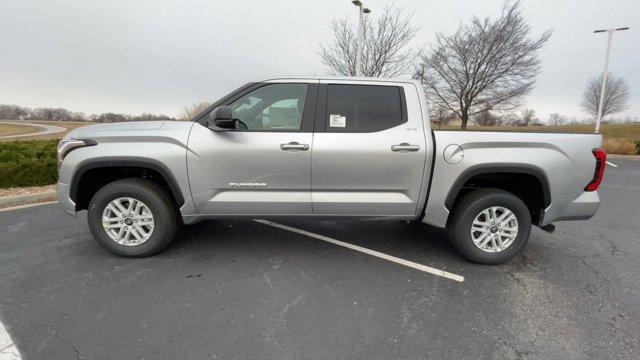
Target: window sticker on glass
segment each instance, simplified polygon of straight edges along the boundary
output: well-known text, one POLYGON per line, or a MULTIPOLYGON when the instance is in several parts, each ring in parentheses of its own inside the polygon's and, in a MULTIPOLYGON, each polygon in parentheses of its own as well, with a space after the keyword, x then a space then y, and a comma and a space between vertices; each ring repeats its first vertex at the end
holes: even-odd
POLYGON ((330 127, 346 127, 346 117, 339 114, 330 114, 330 127))

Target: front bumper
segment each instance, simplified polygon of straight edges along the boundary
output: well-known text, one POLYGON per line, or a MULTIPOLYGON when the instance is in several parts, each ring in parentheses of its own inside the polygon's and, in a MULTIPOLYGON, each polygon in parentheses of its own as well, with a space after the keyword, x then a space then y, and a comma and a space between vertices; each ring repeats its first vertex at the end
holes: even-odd
POLYGON ((552 203, 545 211, 544 217, 541 226, 549 224, 556 221, 575 220, 585 220, 595 216, 600 204, 600 199, 597 191, 591 192, 583 192, 577 195, 552 195, 552 203))
POLYGON ((61 182, 58 182, 57 185, 58 203, 61 209, 72 217, 76 217, 77 215, 75 202, 70 198, 70 184, 65 183, 61 182))

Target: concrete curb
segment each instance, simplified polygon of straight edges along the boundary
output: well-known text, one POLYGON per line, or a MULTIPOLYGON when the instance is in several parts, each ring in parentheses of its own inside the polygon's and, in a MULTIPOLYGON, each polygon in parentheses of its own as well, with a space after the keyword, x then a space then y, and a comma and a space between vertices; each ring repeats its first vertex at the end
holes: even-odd
POLYGON ((35 203, 46 201, 57 200, 57 191, 49 191, 46 192, 18 195, 0 198, 0 208, 5 207, 35 203))

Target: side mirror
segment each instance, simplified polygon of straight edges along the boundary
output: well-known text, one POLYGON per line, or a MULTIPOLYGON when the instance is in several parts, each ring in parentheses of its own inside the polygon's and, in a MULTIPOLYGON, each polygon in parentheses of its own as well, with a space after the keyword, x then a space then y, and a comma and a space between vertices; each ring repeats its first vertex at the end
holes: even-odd
POLYGON ((210 113, 209 118, 207 122, 207 127, 214 131, 232 131, 236 129, 236 120, 233 119, 232 114, 233 112, 231 106, 220 106, 213 109, 210 113))

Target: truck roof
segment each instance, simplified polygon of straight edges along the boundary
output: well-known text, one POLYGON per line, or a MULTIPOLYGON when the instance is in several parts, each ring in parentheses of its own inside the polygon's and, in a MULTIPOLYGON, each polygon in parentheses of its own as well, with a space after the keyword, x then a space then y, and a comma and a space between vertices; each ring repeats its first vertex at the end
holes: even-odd
POLYGON ((420 81, 408 78, 394 78, 372 77, 339 76, 333 76, 321 75, 319 76, 278 76, 270 77, 258 80, 258 82, 262 82, 284 80, 332 80, 343 81, 366 82, 382 82, 405 83, 412 83, 420 86, 420 81))

